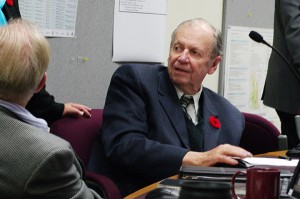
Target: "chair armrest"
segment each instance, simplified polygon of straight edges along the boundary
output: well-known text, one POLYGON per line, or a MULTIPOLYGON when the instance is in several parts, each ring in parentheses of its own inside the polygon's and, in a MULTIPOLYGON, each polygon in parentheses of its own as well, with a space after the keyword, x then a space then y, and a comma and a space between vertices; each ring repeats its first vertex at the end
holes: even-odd
POLYGON ((86 174, 86 182, 88 187, 91 188, 101 195, 101 194, 105 194, 104 195, 103 197, 107 199, 122 199, 121 194, 119 190, 112 180, 105 176, 92 172, 87 171, 86 174))

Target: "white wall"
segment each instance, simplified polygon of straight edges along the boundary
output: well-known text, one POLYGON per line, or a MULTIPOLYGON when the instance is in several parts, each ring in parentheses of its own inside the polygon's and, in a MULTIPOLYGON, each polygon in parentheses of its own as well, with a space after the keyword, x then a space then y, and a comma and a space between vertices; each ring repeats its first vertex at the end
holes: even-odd
MULTIPOLYGON (((221 30, 222 28, 223 3, 223 0, 168 0, 167 21, 166 20, 167 25, 166 36, 166 45, 165 43, 166 49, 165 60, 167 60, 168 54, 169 45, 172 31, 183 21, 194 18, 204 18, 217 28, 217 29, 221 30)), ((216 92, 218 92, 218 85, 219 69, 214 74, 206 77, 203 85, 211 89, 216 92)))

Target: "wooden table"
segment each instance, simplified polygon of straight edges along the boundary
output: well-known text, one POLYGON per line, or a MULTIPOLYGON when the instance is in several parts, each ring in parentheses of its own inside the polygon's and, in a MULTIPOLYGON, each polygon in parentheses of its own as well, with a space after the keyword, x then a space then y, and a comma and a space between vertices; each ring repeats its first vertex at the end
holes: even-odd
MULTIPOLYGON (((145 195, 152 190, 158 187, 158 182, 156 183, 154 183, 135 192, 125 197, 124 199, 144 199, 145 195)), ((286 150, 284 151, 280 151, 264 153, 265 154, 254 155, 257 157, 272 157, 285 156, 286 152, 286 150)), ((173 176, 169 178, 176 179, 177 179, 177 175, 173 176)))
POLYGON ((255 157, 274 157, 285 156, 287 151, 288 150, 284 150, 282 151, 278 151, 265 153, 263 154, 255 155, 255 157))

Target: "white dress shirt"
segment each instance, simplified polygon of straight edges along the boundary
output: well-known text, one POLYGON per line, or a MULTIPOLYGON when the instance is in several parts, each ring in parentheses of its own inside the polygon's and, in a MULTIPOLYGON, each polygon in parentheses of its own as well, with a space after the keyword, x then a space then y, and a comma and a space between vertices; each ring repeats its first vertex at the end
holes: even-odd
POLYGON ((37 118, 30 113, 27 109, 17 104, 1 100, 0 101, 0 106, 1 106, 9 110, 15 114, 16 114, 19 119, 38 128, 45 130, 47 133, 50 130, 47 123, 44 119, 38 118, 37 118))
POLYGON ((175 86, 176 91, 179 98, 180 99, 183 95, 188 96, 192 96, 194 101, 194 104, 189 104, 187 107, 187 112, 190 116, 192 120, 195 125, 198 124, 198 117, 197 117, 199 106, 199 100, 203 89, 202 85, 200 91, 197 93, 193 95, 190 95, 186 94, 180 90, 175 86))

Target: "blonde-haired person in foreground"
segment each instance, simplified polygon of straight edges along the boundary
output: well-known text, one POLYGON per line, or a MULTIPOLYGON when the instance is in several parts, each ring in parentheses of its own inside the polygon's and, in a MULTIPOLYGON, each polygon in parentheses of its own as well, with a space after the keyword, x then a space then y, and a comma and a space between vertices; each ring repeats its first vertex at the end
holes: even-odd
MULTIPOLYGON (((80 117, 82 116, 88 118, 92 117, 91 113, 91 108, 85 105, 71 102, 67 103, 61 103, 56 101, 54 96, 49 93, 46 89, 46 85, 38 92, 36 92, 27 104, 25 108, 32 114, 36 117, 44 119, 51 127, 52 123, 64 117, 72 116, 73 117, 80 117)), ((21 13, 20 13, 18 0, 14 0, 11 2, 7 1, 3 1, 4 4, 2 8, 3 13, 6 19, 4 20, 8 21, 14 19, 21 18, 21 13)), ((4 21, 0 26, 7 24, 4 21)))
POLYGON ((1 164, 0 175, 0 198, 78 198, 82 199, 97 198, 101 198, 97 193, 88 188, 82 178, 83 171, 77 158, 69 143, 60 138, 48 133, 49 128, 44 120, 36 118, 25 109, 26 105, 35 92, 37 92, 44 86, 46 79, 46 72, 49 62, 50 50, 48 42, 33 23, 22 20, 13 20, 7 25, 0 28, 0 137, 0 160, 1 164))

